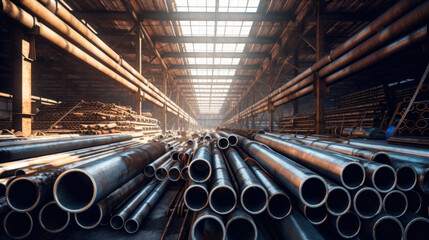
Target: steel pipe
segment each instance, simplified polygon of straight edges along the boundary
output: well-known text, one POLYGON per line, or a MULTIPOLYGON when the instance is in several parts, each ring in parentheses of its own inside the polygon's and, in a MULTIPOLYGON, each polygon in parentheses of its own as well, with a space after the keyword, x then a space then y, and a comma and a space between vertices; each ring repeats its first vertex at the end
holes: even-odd
POLYGON ((8 185, 6 191, 6 199, 9 205, 13 210, 22 212, 29 211, 40 205, 45 203, 51 199, 52 195, 52 188, 53 188, 55 179, 64 172, 80 165, 97 161, 104 158, 114 155, 116 153, 122 152, 122 150, 117 150, 119 151, 103 153, 80 162, 76 162, 48 170, 35 173, 14 178, 8 185))
POLYGON ((175 162, 173 166, 168 170, 168 178, 172 181, 178 181, 180 179, 181 175, 180 176, 181 172, 180 164, 179 162, 175 162))
POLYGON ((236 177, 237 182, 240 188, 240 200, 241 204, 245 211, 249 212, 251 214, 258 214, 262 212, 266 209, 268 201, 268 195, 266 190, 260 182, 256 176, 246 164, 241 157, 237 151, 231 148, 226 153, 228 162, 231 169, 233 173, 236 177))
MULTIPOLYGON (((397 181, 396 172, 391 166, 377 162, 371 161, 350 155, 326 149, 321 149, 321 150, 330 154, 338 156, 348 160, 353 161, 360 163, 363 167, 365 172, 365 183, 373 187, 378 191, 384 193, 388 192, 394 189, 397 181)), ((306 147, 312 148, 316 148, 318 147, 308 146, 306 147)))
POLYGON ((123 141, 129 140, 133 139, 131 135, 115 135, 113 136, 101 136, 97 138, 93 138, 60 142, 38 143, 33 144, 29 145, 17 146, 4 147, 0 148, 0 162, 8 162, 16 160, 44 155, 61 152, 88 147, 106 144, 123 141))
POLYGON ((394 217, 399 217, 401 216, 407 211, 408 203, 406 195, 402 192, 397 190, 393 190, 385 195, 382 202, 382 206, 384 211, 388 214, 394 217))
POLYGON ((185 191, 184 196, 184 200, 185 204, 188 208, 189 209, 196 212, 201 210, 205 208, 208 204, 209 193, 207 189, 207 183, 199 183, 191 182, 191 183, 185 191))
POLYGON ((182 179, 184 179, 186 181, 190 179, 188 172, 188 166, 184 166, 181 170, 181 173, 180 174, 182 179))
POLYGON ((408 191, 404 192, 407 198, 408 206, 407 211, 411 213, 419 213, 422 206, 422 198, 419 192, 418 192, 414 190, 410 190, 412 191, 408 191))
POLYGON ((113 229, 117 230, 121 229, 124 225, 125 222, 133 213, 140 205, 159 184, 160 182, 155 179, 151 181, 133 196, 124 204, 122 206, 119 210, 117 210, 115 214, 111 217, 110 221, 110 225, 113 229))
POLYGON ((353 198, 353 208, 357 215, 363 219, 368 219, 372 218, 377 215, 381 211, 382 207, 382 199, 380 195, 377 191, 372 188, 367 187, 363 187, 355 192, 353 198))
POLYGON ((33 229, 34 224, 32 216, 27 212, 22 212, 10 211, 5 217, 3 221, 3 227, 5 231, 5 232, 10 238, 15 239, 23 239, 29 236, 33 229))
POLYGON ((175 161, 171 158, 165 162, 160 166, 156 169, 155 177, 160 181, 166 180, 168 176, 168 172, 171 167, 175 164, 175 161))
POLYGON ((261 134, 256 134, 254 139, 267 145, 271 148, 281 153, 299 163, 317 172, 327 176, 339 182, 348 189, 355 189, 359 187, 363 184, 365 177, 364 168, 358 163, 342 157, 330 154, 300 145, 285 141, 279 138, 274 137, 261 134))
POLYGON ((404 229, 400 221, 394 217, 388 215, 384 213, 382 213, 374 217, 363 222, 364 227, 366 236, 375 240, 402 240, 404 229))
POLYGON ((166 180, 162 182, 158 184, 158 185, 143 202, 134 212, 125 223, 124 227, 127 232, 131 234, 137 232, 142 222, 150 212, 156 205, 159 200, 166 190, 167 187, 169 183, 169 180, 166 180))
POLYGON ((416 186, 418 177, 417 172, 414 167, 413 167, 409 165, 403 165, 401 166, 396 167, 397 183, 396 187, 400 190, 403 191, 409 191, 413 189, 416 186))
POLYGON ((315 228, 311 223, 302 216, 300 212, 294 209, 289 216, 279 221, 276 229, 282 239, 295 240, 326 240, 315 228))
POLYGON ((237 196, 233 186, 223 157, 221 152, 215 147, 212 152, 213 172, 213 176, 211 182, 211 190, 209 196, 209 206, 215 213, 220 214, 227 214, 231 212, 235 209, 237 202, 237 196))
POLYGON ((153 177, 158 167, 165 163, 166 161, 170 159, 171 151, 168 151, 168 152, 164 154, 151 163, 150 163, 144 168, 144 172, 147 177, 153 177))
POLYGON ((346 239, 350 239, 355 237, 359 234, 361 227, 361 221, 359 217, 357 215, 350 211, 349 211, 344 214, 336 217, 335 222, 335 226, 338 234, 342 237, 346 239))
POLYGON ((54 185, 54 197, 59 206, 65 210, 71 212, 81 212, 87 209, 94 203, 104 198, 126 182, 137 175, 143 170, 146 165, 158 157, 165 153, 164 145, 160 143, 148 143, 141 147, 106 158, 102 161, 98 161, 82 165, 76 168, 68 170, 60 175, 57 179, 54 185))
POLYGON ((381 143, 370 141, 366 141, 369 143, 358 141, 360 140, 353 140, 353 139, 349 141, 351 145, 360 146, 366 148, 372 149, 376 149, 382 151, 396 152, 399 153, 408 154, 425 157, 429 157, 429 150, 428 150, 421 148, 414 148, 403 146, 396 145, 394 146, 389 145, 385 144, 379 144, 381 143))
POLYGON ((191 238, 194 240, 202 239, 225 240, 226 238, 226 230, 221 216, 220 216, 208 209, 204 209, 206 210, 201 211, 197 214, 194 222, 191 228, 191 238))
POLYGON ((399 218, 399 219, 404 227, 404 231, 402 239, 403 240, 423 239, 429 236, 429 220, 426 218, 417 215, 415 214, 407 213, 403 215, 399 218))
POLYGON ((314 225, 319 225, 325 222, 326 221, 328 217, 328 213, 325 206, 323 205, 315 208, 309 207, 302 203, 298 203, 299 207, 299 208, 303 214, 310 223, 314 225))
POLYGON ((323 178, 322 178, 313 172, 289 159, 265 147, 254 141, 242 138, 239 142, 240 147, 250 156, 254 159, 275 178, 279 180, 283 186, 287 188, 291 192, 301 201, 308 206, 313 207, 317 207, 322 205, 325 203, 327 195, 327 185, 323 178))
POLYGON ((110 215, 113 210, 117 207, 127 198, 135 192, 139 187, 145 183, 147 179, 143 173, 141 173, 120 187, 110 194, 105 198, 97 203, 93 205, 85 211, 74 214, 75 221, 81 228, 88 229, 92 229, 96 227, 103 222, 107 222, 106 225, 109 225, 110 215))
POLYGON ((226 222, 226 235, 227 239, 232 240, 254 240, 258 239, 258 229, 252 217, 246 212, 239 209, 236 209, 227 217, 226 222))
POLYGON ((211 151, 209 146, 207 145, 202 145, 196 150, 192 160, 189 165, 188 168, 188 173, 192 181, 201 183, 209 180, 211 176, 212 172, 211 161, 212 163, 211 155, 211 151))
POLYGON ((352 204, 351 203, 351 197, 348 191, 344 188, 332 182, 328 181, 327 180, 328 188, 328 194, 327 199, 325 205, 326 209, 331 215, 336 216, 340 216, 348 212, 352 204))
POLYGON ((70 213, 63 210, 63 209, 59 208, 55 201, 51 201, 43 206, 40 211, 38 216, 39 218, 39 222, 42 228, 46 231, 52 233, 57 233, 63 231, 69 225, 70 219, 70 213))
POLYGON ((268 174, 261 169, 257 163, 253 162, 254 160, 247 160, 247 163, 258 179, 265 188, 268 194, 268 200, 267 211, 270 216, 275 219, 279 220, 284 218, 288 216, 292 210, 292 205, 291 201, 289 197, 271 178, 268 174))

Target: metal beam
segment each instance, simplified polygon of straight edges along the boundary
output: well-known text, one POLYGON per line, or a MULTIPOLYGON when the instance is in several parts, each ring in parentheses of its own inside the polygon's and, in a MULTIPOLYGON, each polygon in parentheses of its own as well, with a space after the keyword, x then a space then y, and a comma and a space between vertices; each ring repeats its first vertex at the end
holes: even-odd
MULTIPOLYGON (((258 13, 247 13, 207 12, 140 12, 137 16, 140 21, 147 20, 174 21, 214 21, 218 20, 227 21, 286 21, 293 20, 294 18, 293 14, 288 12, 258 13)), ((132 19, 127 12, 121 11, 73 11, 72 13, 77 17, 81 19, 92 20, 112 20, 131 21, 132 19)))
POLYGON ((275 43, 278 39, 274 37, 204 37, 186 36, 182 36, 178 37, 174 36, 154 36, 153 39, 154 42, 171 43, 243 43, 268 44, 275 43))
POLYGON ((173 58, 185 58, 190 57, 215 58, 264 58, 268 56, 269 54, 265 52, 242 53, 218 52, 216 53, 211 52, 165 52, 161 55, 164 57, 173 58))
MULTIPOLYGON (((240 65, 220 64, 191 64, 183 65, 179 64, 181 65, 170 65, 170 69, 244 69, 249 70, 256 69, 260 68, 258 64, 246 65, 240 65)), ((153 65, 154 67, 157 65, 153 65)))
POLYGON ((236 75, 232 76, 226 75, 220 75, 216 76, 208 75, 201 75, 197 76, 191 75, 193 76, 187 75, 177 75, 176 74, 175 79, 179 80, 194 79, 234 79, 245 80, 249 80, 253 78, 253 75, 236 75))

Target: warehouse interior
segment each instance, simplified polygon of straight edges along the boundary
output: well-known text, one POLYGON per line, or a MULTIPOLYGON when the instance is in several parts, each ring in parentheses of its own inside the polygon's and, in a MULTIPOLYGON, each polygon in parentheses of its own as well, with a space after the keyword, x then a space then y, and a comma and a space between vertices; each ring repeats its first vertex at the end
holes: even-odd
POLYGON ((287 239, 380 239, 425 240, 429 234, 429 40, 427 30, 429 23, 429 0, 32 0, 0 0, 0 239, 287 239))

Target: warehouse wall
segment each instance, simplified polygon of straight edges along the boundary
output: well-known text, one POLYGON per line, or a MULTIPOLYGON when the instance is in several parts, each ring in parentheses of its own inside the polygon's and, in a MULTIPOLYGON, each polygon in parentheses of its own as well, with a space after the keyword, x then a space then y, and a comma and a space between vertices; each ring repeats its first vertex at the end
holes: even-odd
POLYGON ((220 125, 221 121, 222 121, 223 115, 217 114, 199 114, 196 119, 200 125, 201 128, 206 129, 211 129, 216 127, 220 125))

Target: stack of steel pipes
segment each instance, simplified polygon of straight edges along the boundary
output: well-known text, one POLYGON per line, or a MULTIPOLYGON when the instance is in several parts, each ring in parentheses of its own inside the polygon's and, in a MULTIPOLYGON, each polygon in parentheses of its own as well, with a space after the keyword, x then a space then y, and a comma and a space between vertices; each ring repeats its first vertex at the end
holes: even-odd
POLYGON ((139 115, 129 107, 112 104, 108 104, 97 102, 72 101, 70 102, 63 102, 60 104, 49 106, 43 106, 35 117, 33 128, 49 132, 70 133, 78 133, 84 135, 91 135, 102 134, 125 131, 142 131, 149 135, 160 133, 159 121, 151 117, 151 113, 143 113, 139 115))
MULTIPOLYGON (((428 107, 429 101, 422 101, 418 102, 414 102, 410 110, 399 127, 397 135, 406 136, 429 136, 429 105, 428 107)), ((405 106, 400 111, 400 112, 395 115, 394 118, 399 120, 405 113, 406 108, 408 104, 404 104, 405 106)))
MULTIPOLYGON (((257 232, 269 239, 274 235, 279 238, 296 239, 426 239, 429 229, 428 187, 429 173, 429 151, 425 149, 410 148, 401 146, 393 147, 375 143, 367 144, 357 141, 351 142, 323 136, 309 136, 285 134, 261 133, 254 134, 252 140, 237 135, 238 132, 246 132, 246 130, 224 132, 225 134, 236 133, 239 148, 229 148, 224 152, 226 167, 230 173, 233 188, 238 198, 236 208, 250 215, 257 232), (294 210, 279 217, 273 213, 279 213, 278 206, 289 206, 294 210), (285 194, 278 200, 274 200, 273 188, 285 194)), ((200 224, 198 219, 217 219, 219 232, 228 237, 228 219, 234 214, 223 216, 210 204, 210 209, 198 214, 192 229, 192 234, 211 234, 210 229, 200 224)), ((206 206, 203 203, 209 196, 209 182, 215 190, 216 174, 200 190, 193 200, 200 200, 200 207, 206 206)), ((213 145, 211 160, 215 170, 214 154, 217 148, 213 145)), ((252 232, 247 228, 234 231, 252 232)), ((192 182, 190 187, 195 186, 192 182)))
POLYGON ((96 136, 68 137, 51 139, 47 138, 38 140, 4 141, 0 143, 0 177, 0 215, 4 232, 12 239, 19 239, 26 238, 33 239, 40 238, 42 229, 51 233, 57 233, 63 231, 70 223, 72 213, 77 224, 83 228, 90 229, 99 225, 102 220, 108 223, 114 214, 119 214, 123 218, 126 232, 133 233, 137 231, 141 223, 163 194, 168 186, 169 180, 163 181, 151 180, 142 173, 146 166, 166 153, 165 143, 153 142, 145 144, 129 135, 115 134, 96 136), (118 205, 123 208, 117 209, 118 205))
POLYGON ((187 184, 183 197, 184 203, 190 210, 195 212, 194 219, 191 225, 189 234, 192 239, 257 239, 261 231, 258 225, 259 216, 266 214, 271 218, 280 221, 288 216, 293 209, 288 195, 272 177, 258 164, 237 147, 239 136, 220 131, 211 133, 213 140, 202 144, 196 149, 189 166, 189 175, 191 180, 187 184), (223 142, 228 143, 226 148, 223 142))

